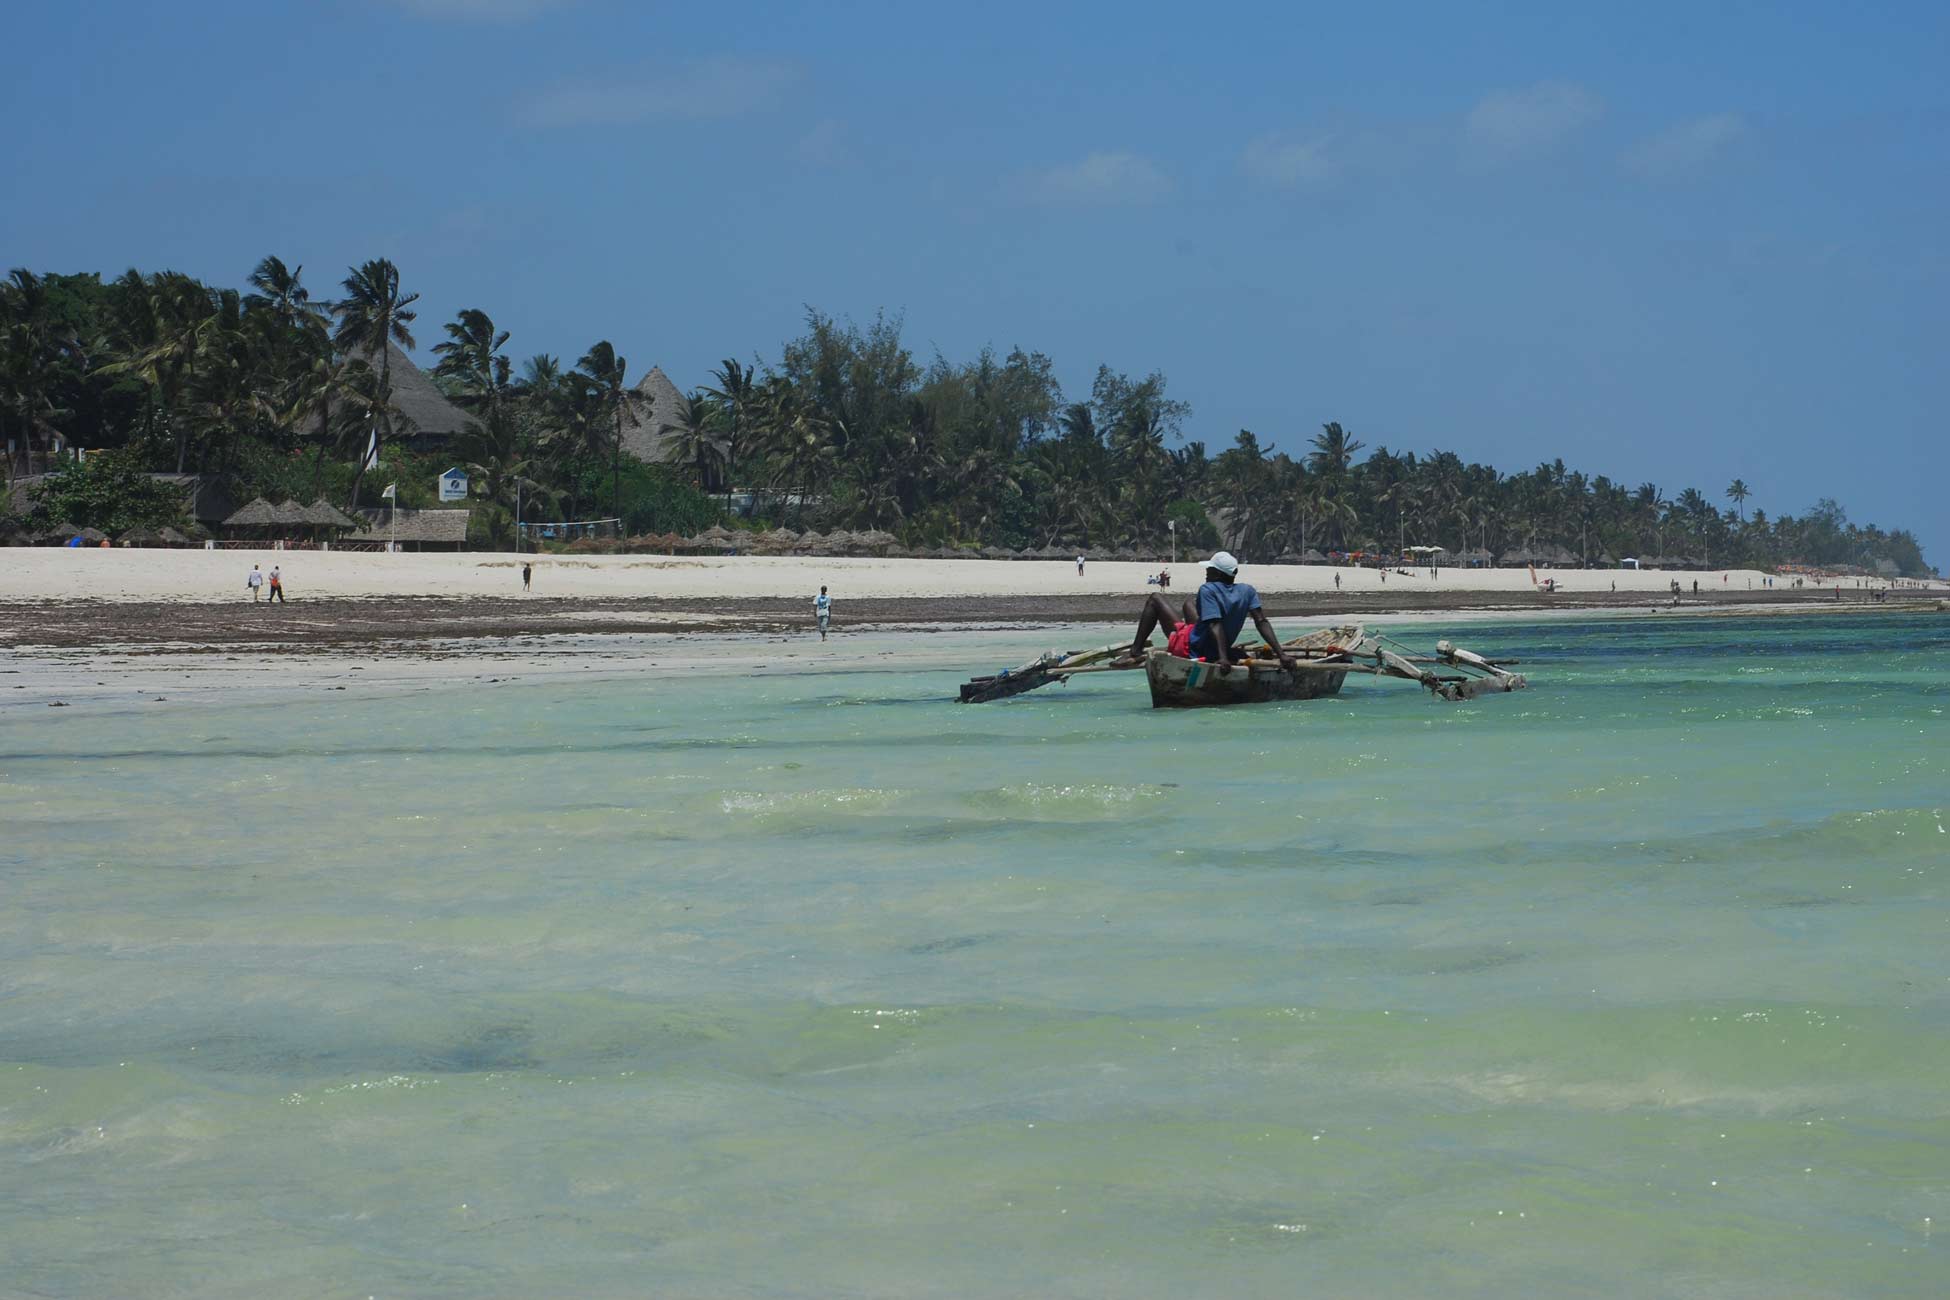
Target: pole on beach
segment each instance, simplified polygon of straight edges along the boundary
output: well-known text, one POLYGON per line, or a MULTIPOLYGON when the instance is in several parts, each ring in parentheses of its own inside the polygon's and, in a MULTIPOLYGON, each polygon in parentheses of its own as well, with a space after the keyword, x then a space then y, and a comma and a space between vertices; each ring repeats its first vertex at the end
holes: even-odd
POLYGON ((1170 532, 1171 558, 1171 563, 1176 566, 1176 522, 1174 518, 1168 521, 1168 531, 1170 532))

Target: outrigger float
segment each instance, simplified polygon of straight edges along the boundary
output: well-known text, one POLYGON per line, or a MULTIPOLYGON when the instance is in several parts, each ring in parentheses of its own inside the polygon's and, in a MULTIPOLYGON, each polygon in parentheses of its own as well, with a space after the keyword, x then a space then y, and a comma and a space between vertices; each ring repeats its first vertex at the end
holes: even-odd
POLYGON ((1181 658, 1155 647, 1135 656, 1128 642, 1067 654, 1053 651, 1012 669, 975 678, 959 687, 962 703, 989 703, 1088 673, 1143 670, 1154 708, 1180 708, 1323 698, 1338 694, 1349 673, 1416 681, 1440 699, 1457 701, 1526 688, 1526 677, 1507 670, 1517 660, 1492 660, 1438 640, 1434 656, 1419 655, 1384 635, 1367 636, 1359 624, 1323 629, 1283 643, 1294 664, 1289 671, 1259 643, 1242 645, 1229 673, 1211 662, 1181 658))

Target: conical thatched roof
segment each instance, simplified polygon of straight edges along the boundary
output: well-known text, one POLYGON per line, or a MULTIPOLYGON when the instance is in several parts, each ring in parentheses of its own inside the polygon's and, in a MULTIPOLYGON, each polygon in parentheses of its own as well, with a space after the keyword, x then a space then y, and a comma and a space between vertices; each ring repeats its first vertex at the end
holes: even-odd
POLYGON ((824 548, 829 540, 823 535, 815 531, 808 531, 799 537, 794 544, 793 548, 796 552, 808 554, 816 552, 824 548))
POLYGON ((1527 548, 1519 547, 1504 553, 1499 557, 1497 563, 1504 566, 1528 565, 1537 561, 1536 553, 1527 548))
POLYGON ((192 539, 172 527, 166 526, 159 530, 159 538, 164 544, 183 546, 192 545, 192 539))
POLYGON ((119 545, 128 546, 152 546, 161 544, 165 541, 159 529, 148 525, 140 525, 127 530, 116 539, 119 545))
POLYGON ((56 539, 64 540, 83 532, 80 528, 67 521, 63 521, 36 536, 41 540, 56 539))
POLYGON ((721 524, 714 524, 696 536, 716 541, 736 541, 740 539, 740 534, 737 534, 726 528, 721 524))
POLYGON ((97 543, 107 540, 107 534, 89 525, 80 529, 79 534, 83 540, 92 543, 97 543))
POLYGON ((321 497, 305 509, 306 521, 315 526, 348 529, 356 528, 360 525, 321 497))
POLYGON ((635 409, 626 415, 623 425, 622 444, 624 452, 645 462, 654 463, 668 460, 672 453, 673 434, 665 429, 678 423, 686 400, 677 387, 658 366, 653 366, 632 390, 638 399, 635 409))
POLYGON ((799 534, 782 526, 756 536, 752 540, 753 545, 768 552, 783 553, 792 550, 799 541, 799 534))
POLYGON ((307 508, 294 499, 288 499, 274 507, 277 523, 281 525, 298 526, 307 526, 312 522, 307 508))
MULTIPOLYGON (((410 424, 410 431, 402 427, 395 431, 423 437, 452 437, 464 432, 468 417, 437 388, 430 377, 397 346, 389 342, 387 346, 389 376, 393 404, 410 424)), ((353 354, 377 372, 379 361, 376 353, 353 354)))
POLYGON ((260 495, 223 520, 223 527, 259 527, 272 526, 278 522, 276 507, 260 495))

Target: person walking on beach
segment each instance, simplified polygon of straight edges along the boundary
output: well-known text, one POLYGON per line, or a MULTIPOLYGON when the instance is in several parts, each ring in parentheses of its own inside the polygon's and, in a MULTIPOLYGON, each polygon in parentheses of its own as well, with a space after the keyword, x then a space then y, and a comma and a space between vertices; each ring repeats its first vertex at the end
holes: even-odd
POLYGON ((268 585, 267 603, 274 600, 278 603, 285 603, 280 567, 275 565, 269 574, 268 585))
POLYGON ((1076 559, 1077 574, 1080 578, 1084 575, 1085 561, 1085 557, 1080 554, 1076 559))
POLYGON ((525 593, 531 590, 532 571, 532 566, 529 562, 525 562, 522 566, 521 572, 522 586, 525 593))
POLYGON ((1337 592, 1341 589, 1341 575, 1337 572, 1333 575, 1333 579, 1337 592))
POLYGON ((814 603, 814 609, 818 631, 822 642, 827 640, 830 621, 831 604, 827 587, 822 585, 814 603))
POLYGON ((247 577, 247 588, 250 592, 254 603, 260 599, 264 579, 258 565, 253 565, 253 569, 247 577))

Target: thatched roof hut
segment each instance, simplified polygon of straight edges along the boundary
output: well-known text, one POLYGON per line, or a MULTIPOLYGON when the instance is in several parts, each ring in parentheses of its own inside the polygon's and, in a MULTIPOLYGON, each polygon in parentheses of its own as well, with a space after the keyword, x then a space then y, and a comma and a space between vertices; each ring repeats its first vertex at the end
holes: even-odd
MULTIPOLYGON (((396 436, 405 441, 443 441, 465 432, 468 416, 444 395, 425 372, 397 346, 388 342, 387 351, 392 403, 404 420, 395 425, 396 436)), ((376 372, 380 368, 377 352, 355 354, 356 359, 365 362, 376 372)))
POLYGON ((1449 554, 1444 561, 1445 565, 1463 567, 1488 567, 1494 565, 1496 559, 1489 550, 1479 547, 1449 554))
POLYGON ((313 526, 321 528, 347 530, 358 528, 359 523, 321 497, 304 510, 307 522, 313 526))
POLYGON ((459 549, 466 543, 471 511, 466 508, 434 509, 411 509, 361 508, 355 513, 362 522, 359 541, 394 541, 417 550, 432 547, 459 549))
POLYGON ((899 544, 899 538, 883 530, 875 529, 855 534, 855 543, 865 551, 881 552, 899 544))
POLYGON ((79 529, 79 535, 85 543, 98 544, 109 539, 108 535, 102 531, 90 526, 79 529))
POLYGON ((260 495, 222 521, 222 526, 226 528, 263 528, 275 526, 279 521, 276 507, 260 495))
POLYGON ((1519 547, 1502 553, 1497 562, 1500 567, 1523 567, 1537 562, 1537 554, 1529 548, 1519 547))
POLYGON ((622 451, 647 463, 667 462, 674 453, 672 427, 678 425, 687 399, 658 366, 653 366, 633 389, 637 403, 625 417, 622 428, 622 451))
POLYGON ((160 540, 166 545, 173 546, 191 546, 196 544, 191 538, 170 526, 164 526, 159 531, 160 540))
POLYGON ((147 525, 138 525, 127 530, 116 539, 116 545, 127 547, 153 547, 167 544, 160 529, 147 525))
POLYGON ((44 545, 51 544, 63 544, 69 539, 79 534, 83 530, 67 521, 63 521, 46 530, 33 535, 31 540, 36 544, 44 545))

